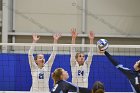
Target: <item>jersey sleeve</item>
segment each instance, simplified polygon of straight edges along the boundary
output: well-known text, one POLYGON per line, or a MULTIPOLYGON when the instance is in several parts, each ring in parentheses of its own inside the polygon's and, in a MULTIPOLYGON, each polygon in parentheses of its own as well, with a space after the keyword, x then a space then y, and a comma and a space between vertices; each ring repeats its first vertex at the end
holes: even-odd
POLYGON ((76 53, 75 52, 75 48, 73 47, 71 47, 71 52, 70 50, 71 54, 70 65, 73 66, 77 65, 76 64, 75 57, 76 53))
POLYGON ((33 54, 34 48, 34 46, 31 46, 28 53, 29 64, 31 69, 36 68, 37 65, 36 65, 33 54))
POLYGON ((86 62, 88 65, 89 67, 91 65, 93 54, 93 48, 90 48, 89 51, 88 56, 86 60, 86 62))
POLYGON ((82 93, 92 93, 90 92, 92 91, 87 88, 85 88, 79 87, 79 92, 82 93))
POLYGON ((67 87, 70 91, 80 93, 78 92, 83 93, 90 93, 90 90, 88 88, 84 88, 76 86, 69 82, 66 82, 68 87, 67 87))
POLYGON ((113 58, 106 50, 105 53, 105 54, 112 64, 124 74, 127 76, 130 76, 131 74, 131 70, 125 67, 121 64, 120 64, 115 60, 113 58))
POLYGON ((53 50, 48 60, 45 64, 45 66, 49 65, 47 66, 52 67, 53 62, 54 62, 57 50, 57 47, 55 46, 53 46, 53 50))

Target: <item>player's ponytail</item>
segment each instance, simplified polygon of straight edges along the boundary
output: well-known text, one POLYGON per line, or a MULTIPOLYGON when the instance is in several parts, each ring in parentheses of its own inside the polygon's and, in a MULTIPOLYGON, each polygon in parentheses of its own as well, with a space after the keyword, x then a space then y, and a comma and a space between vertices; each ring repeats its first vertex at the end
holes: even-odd
POLYGON ((62 68, 59 68, 55 69, 55 70, 52 74, 52 78, 54 82, 54 85, 59 81, 61 80, 61 77, 63 69, 62 68))
POLYGON ((105 91, 104 90, 104 86, 100 81, 96 81, 94 84, 92 89, 92 93, 104 93, 105 91))

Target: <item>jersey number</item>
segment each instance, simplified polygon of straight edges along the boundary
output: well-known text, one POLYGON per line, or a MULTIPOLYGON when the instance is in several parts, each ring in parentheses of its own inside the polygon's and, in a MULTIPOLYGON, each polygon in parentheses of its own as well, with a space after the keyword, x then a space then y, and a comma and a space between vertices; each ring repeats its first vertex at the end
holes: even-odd
POLYGON ((78 70, 78 76, 84 76, 84 71, 78 70))
POLYGON ((39 79, 44 79, 44 73, 39 73, 39 79))
POLYGON ((138 85, 139 83, 139 78, 137 77, 135 77, 135 84, 138 85))

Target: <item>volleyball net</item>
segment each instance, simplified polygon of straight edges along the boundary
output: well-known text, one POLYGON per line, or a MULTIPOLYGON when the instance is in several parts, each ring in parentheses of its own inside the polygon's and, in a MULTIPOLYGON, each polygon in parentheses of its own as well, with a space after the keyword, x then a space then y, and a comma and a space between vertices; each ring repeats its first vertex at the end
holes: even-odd
MULTIPOLYGON (((68 81, 72 82, 72 76, 70 63, 71 53, 71 48, 75 48, 75 52, 81 52, 85 54, 85 59, 86 59, 89 52, 92 47, 93 58, 92 56, 92 63, 91 63, 89 76, 88 87, 91 89, 95 81, 100 81, 104 84, 106 92, 132 92, 132 90, 128 80, 127 79, 120 71, 113 66, 104 54, 99 53, 99 52, 96 45, 82 44, 45 44, 37 43, 39 44, 23 43, 0 43, 0 91, 30 91, 33 82, 32 80, 33 76, 31 72, 32 71, 30 66, 29 65, 29 60, 28 55, 30 47, 33 46, 34 48, 33 54, 34 58, 37 54, 44 54, 45 59, 47 62, 52 52, 53 51, 57 52, 52 66, 47 68, 51 68, 47 71, 49 79, 47 88, 52 89, 53 85, 53 81, 50 74, 57 68, 63 68, 67 71, 68 71, 70 77, 69 77, 68 81), (52 47, 56 47, 55 49, 52 47)), ((108 51, 115 59, 126 67, 133 69, 133 64, 140 59, 140 45, 109 45, 108 51)), ((44 87, 46 87, 45 84, 44 87)))

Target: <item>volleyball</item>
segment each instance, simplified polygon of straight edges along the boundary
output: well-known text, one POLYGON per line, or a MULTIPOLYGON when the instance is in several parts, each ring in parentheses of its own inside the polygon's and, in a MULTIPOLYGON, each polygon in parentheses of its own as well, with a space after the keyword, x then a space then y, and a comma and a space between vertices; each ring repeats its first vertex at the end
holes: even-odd
POLYGON ((97 47, 98 47, 100 51, 104 51, 108 48, 109 44, 107 40, 105 39, 101 39, 97 41, 97 47))

